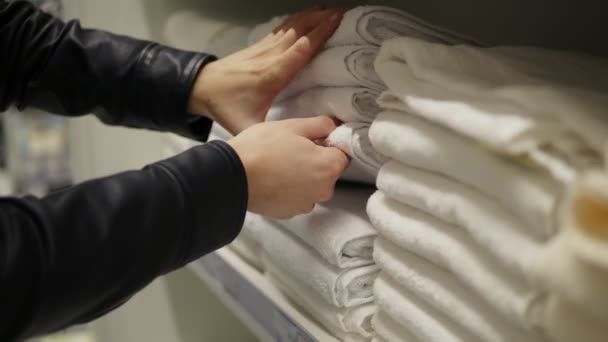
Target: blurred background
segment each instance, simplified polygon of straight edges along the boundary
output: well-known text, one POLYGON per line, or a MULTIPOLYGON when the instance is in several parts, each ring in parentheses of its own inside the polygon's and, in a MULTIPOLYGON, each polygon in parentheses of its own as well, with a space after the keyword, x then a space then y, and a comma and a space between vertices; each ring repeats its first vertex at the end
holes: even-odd
MULTIPOLYGON (((42 194, 74 183, 128 169, 138 168, 167 156, 167 135, 137 130, 104 126, 91 116, 68 120, 48 113, 29 109, 23 112, 12 110, 4 114, 0 123, 0 190, 2 194, 42 194)), ((273 16, 307 7, 317 3, 310 0, 289 1, 267 0, 247 1, 223 0, 39 0, 34 2, 46 11, 66 19, 78 18, 84 26, 103 29, 140 38, 153 40, 181 48, 205 50, 221 56, 236 49, 248 28, 273 16), (199 20, 196 31, 184 31, 179 18, 187 18, 190 12, 199 20), (209 37, 211 30, 217 36, 209 37)), ((432 22, 464 33, 490 44, 526 44, 580 50, 603 55, 608 55, 608 35, 596 34, 604 30, 604 12, 589 2, 537 0, 463 0, 446 2, 441 0, 389 0, 366 2, 372 4, 385 4, 401 8, 432 22)), ((121 308, 91 324, 35 341, 181 341, 252 341, 256 338, 192 271, 186 269, 175 272, 156 281, 121 308)), ((322 1, 327 5, 352 4, 352 1, 322 1)))

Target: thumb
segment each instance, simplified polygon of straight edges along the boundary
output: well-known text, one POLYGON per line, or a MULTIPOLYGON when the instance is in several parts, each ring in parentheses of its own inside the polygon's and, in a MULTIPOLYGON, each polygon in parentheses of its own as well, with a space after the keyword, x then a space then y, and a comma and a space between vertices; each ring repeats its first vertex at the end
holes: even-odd
POLYGON ((311 118, 304 118, 284 120, 282 121, 287 127, 287 129, 296 134, 314 141, 320 139, 324 139, 332 132, 336 129, 336 122, 329 117, 325 116, 318 116, 311 118))

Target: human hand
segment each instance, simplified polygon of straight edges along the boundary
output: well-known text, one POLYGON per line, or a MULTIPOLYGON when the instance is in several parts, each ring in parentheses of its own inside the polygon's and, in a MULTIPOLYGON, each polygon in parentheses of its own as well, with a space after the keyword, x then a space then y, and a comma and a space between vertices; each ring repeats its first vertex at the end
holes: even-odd
POLYGON ((249 202, 248 209, 256 213, 276 218, 286 218, 311 211, 316 203, 327 201, 332 197, 336 181, 342 174, 348 165, 349 159, 342 151, 336 148, 317 145, 314 141, 325 139, 336 127, 334 122, 328 117, 321 116, 312 118, 285 120, 255 124, 227 142, 239 156, 245 168, 248 180, 249 202))
POLYGON ((189 105, 190 112, 208 116, 235 135, 251 125, 264 121, 266 114, 274 99, 296 74, 322 47, 338 26, 346 8, 328 9, 318 6, 289 17, 269 35, 250 47, 208 64, 203 68, 195 82, 189 105))

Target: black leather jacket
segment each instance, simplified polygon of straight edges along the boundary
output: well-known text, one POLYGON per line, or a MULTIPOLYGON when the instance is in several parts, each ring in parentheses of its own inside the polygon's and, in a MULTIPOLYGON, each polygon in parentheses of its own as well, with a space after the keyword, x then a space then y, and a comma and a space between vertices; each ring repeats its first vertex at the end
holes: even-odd
MULTIPOLYGON (((118 306, 154 279, 230 242, 240 231, 247 205, 247 182, 244 169, 236 153, 225 143, 213 142, 192 149, 172 158, 149 165, 145 168, 91 181, 39 198, 0 198, 0 341, 9 341, 55 331, 70 325, 91 320, 118 306)), ((200 139, 206 139, 211 121, 186 113, 187 102, 193 82, 200 69, 215 58, 208 55, 176 50, 153 43, 97 31, 82 29, 76 21, 64 23, 21 1, 10 3, 0 0, 0 112, 12 105, 22 108, 33 106, 64 115, 75 116, 92 112, 106 123, 174 132, 200 139)))

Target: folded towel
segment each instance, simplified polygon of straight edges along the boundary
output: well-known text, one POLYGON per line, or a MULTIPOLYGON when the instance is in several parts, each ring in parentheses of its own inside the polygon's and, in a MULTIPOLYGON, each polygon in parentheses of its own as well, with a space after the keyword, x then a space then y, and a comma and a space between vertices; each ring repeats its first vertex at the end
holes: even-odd
POLYGON ((284 229, 276 222, 265 219, 266 224, 263 234, 262 246, 267 257, 277 266, 289 271, 292 276, 304 286, 317 293, 329 304, 340 307, 350 307, 373 301, 371 286, 378 272, 377 265, 371 265, 347 269, 341 269, 326 262, 314 250, 284 229))
POLYGON ((241 258, 254 267, 259 270, 264 270, 261 261, 261 247, 255 242, 241 236, 239 236, 231 243, 227 246, 237 253, 241 258))
POLYGON ((497 341, 536 341, 531 332, 524 331, 508 322, 491 307, 448 271, 408 251, 397 246, 383 237, 379 237, 375 242, 374 258, 380 268, 400 285, 448 317, 481 340, 486 342, 497 341))
POLYGON ((608 321, 608 274, 607 270, 578 256, 572 247, 568 234, 560 234, 545 247, 535 266, 534 279, 538 286, 571 303, 586 315, 604 322, 604 327, 608 321))
POLYGON ((606 272, 608 268, 608 172, 603 169, 594 169, 586 172, 573 184, 560 210, 560 225, 564 233, 568 235, 566 240, 575 254, 589 263, 601 268, 606 272))
POLYGON ((342 184, 337 184, 333 198, 329 201, 321 204, 317 204, 311 213, 297 216, 287 220, 277 220, 285 229, 298 237, 309 246, 317 251, 324 260, 333 265, 343 268, 373 264, 373 242, 377 234, 365 212, 366 202, 375 189, 374 187, 342 184))
POLYGON ((376 64, 376 69, 391 91, 393 98, 397 98, 409 109, 434 121, 500 149, 516 152, 523 151, 532 146, 558 140, 561 133, 570 129, 576 132, 598 151, 602 149, 608 132, 608 126, 604 119, 604 109, 608 104, 608 100, 601 89, 608 89, 608 63, 602 59, 565 52, 529 47, 509 47, 479 48, 465 45, 451 46, 405 37, 385 42, 376 64))
POLYGON ((261 260, 261 254, 262 250, 261 241, 262 241, 265 228, 265 224, 261 217, 255 213, 247 212, 241 232, 233 242, 228 246, 243 258, 247 262, 259 270, 263 270, 263 266, 261 260))
POLYGON ((597 342, 605 341, 608 334, 608 327, 605 320, 599 320, 592 316, 588 315, 577 307, 557 296, 550 296, 547 301, 546 308, 542 317, 543 332, 550 340, 558 342, 570 342, 574 341, 597 342))
POLYGON ((309 64, 302 69, 298 73, 285 89, 277 96, 277 101, 281 101, 310 89, 317 87, 363 87, 373 89, 377 91, 385 89, 384 85, 377 76, 373 66, 374 60, 378 52, 378 48, 376 47, 361 45, 353 45, 351 46, 343 46, 331 48, 320 52, 316 57, 311 60, 309 64))
POLYGON ((332 116, 344 122, 372 122, 380 111, 380 108, 376 102, 380 92, 371 89, 359 87, 322 87, 308 90, 287 100, 274 104, 268 113, 266 120, 269 121, 293 118, 301 118, 322 115, 332 116))
POLYGON ((413 295, 410 291, 399 286, 393 279, 382 271, 374 284, 374 294, 378 309, 385 312, 394 320, 403 326, 405 330, 409 331, 421 341, 439 341, 443 342, 456 341, 467 341, 465 342, 481 341, 470 334, 452 321, 420 299, 413 295))
POLYGON ((220 125, 216 122, 214 122, 210 131, 208 141, 217 140, 221 140, 226 141, 232 138, 234 136, 233 135, 220 125))
MULTIPOLYGON (((449 271, 485 301, 512 322, 523 328, 528 329, 536 323, 530 319, 538 306, 538 299, 540 295, 529 287, 524 280, 514 275, 510 272, 481 246, 473 241, 462 229, 445 223, 419 210, 399 203, 385 196, 382 192, 378 191, 369 198, 367 211, 372 222, 381 235, 400 247, 405 249, 449 271)), ((513 253, 518 253, 516 248, 513 253)))
POLYGON ((340 149, 352 158, 352 162, 357 164, 370 175, 371 184, 375 184, 375 178, 380 168, 388 159, 376 151, 369 140, 369 123, 358 123, 352 122, 338 126, 327 138, 323 144, 336 147, 340 149))
POLYGON ((581 139, 574 135, 569 134, 562 137, 552 145, 548 144, 531 149, 526 155, 515 157, 515 161, 529 161, 531 165, 545 171, 552 177, 566 186, 572 184, 580 174, 589 169, 597 168, 601 163, 601 158, 599 154, 585 145, 581 139))
POLYGON ((380 310, 372 317, 372 326, 375 332, 378 336, 375 337, 377 342, 419 342, 420 340, 415 336, 394 320, 386 313, 380 310))
POLYGON ((358 6, 345 13, 340 25, 336 31, 325 46, 334 46, 354 44, 362 44, 381 45, 385 40, 401 36, 414 37, 428 41, 449 44, 454 44, 467 42, 471 44, 476 44, 473 40, 428 23, 405 12, 394 8, 379 6, 358 6))
POLYGON ((349 308, 339 308, 326 303, 324 299, 297 280, 291 276, 290 271, 283 269, 275 264, 272 258, 268 258, 264 255, 264 262, 267 266, 267 277, 295 303, 311 316, 315 320, 320 323, 336 336, 345 341, 370 341, 372 334, 371 319, 376 310, 376 306, 372 303, 364 304, 349 308))
POLYGON ((405 164, 442 174, 475 188, 479 191, 497 200, 519 217, 525 220, 529 228, 540 236, 545 237, 553 235, 555 228, 553 217, 553 209, 561 187, 554 181, 534 171, 512 163, 476 146, 470 141, 413 115, 400 112, 382 112, 370 127, 369 136, 373 146, 378 152, 405 164))
POLYGON ((417 208, 446 222, 453 224, 467 233, 473 241, 493 255, 498 261, 504 265, 512 272, 523 278, 530 275, 533 262, 537 257, 541 247, 541 243, 537 241, 527 232, 520 221, 490 199, 483 196, 471 188, 444 177, 400 164, 394 161, 390 161, 383 166, 379 174, 377 182, 378 189, 389 197, 402 203, 417 208))
MULTIPOLYGON (((432 25, 403 11, 394 8, 379 6, 358 6, 346 12, 338 28, 326 44, 326 47, 359 44, 369 44, 378 46, 388 39, 400 36, 409 36, 436 42, 451 44, 467 42, 475 45, 475 41, 432 25)), ((257 26, 253 29, 249 37, 250 44, 263 38, 282 22, 285 16, 274 18, 268 22, 257 26)))
POLYGON ((537 284, 563 298, 574 305, 579 306, 581 310, 608 323, 608 249, 608 176, 604 170, 589 170, 573 184, 560 208, 560 224, 563 230, 544 249, 536 264, 535 271, 537 284))

